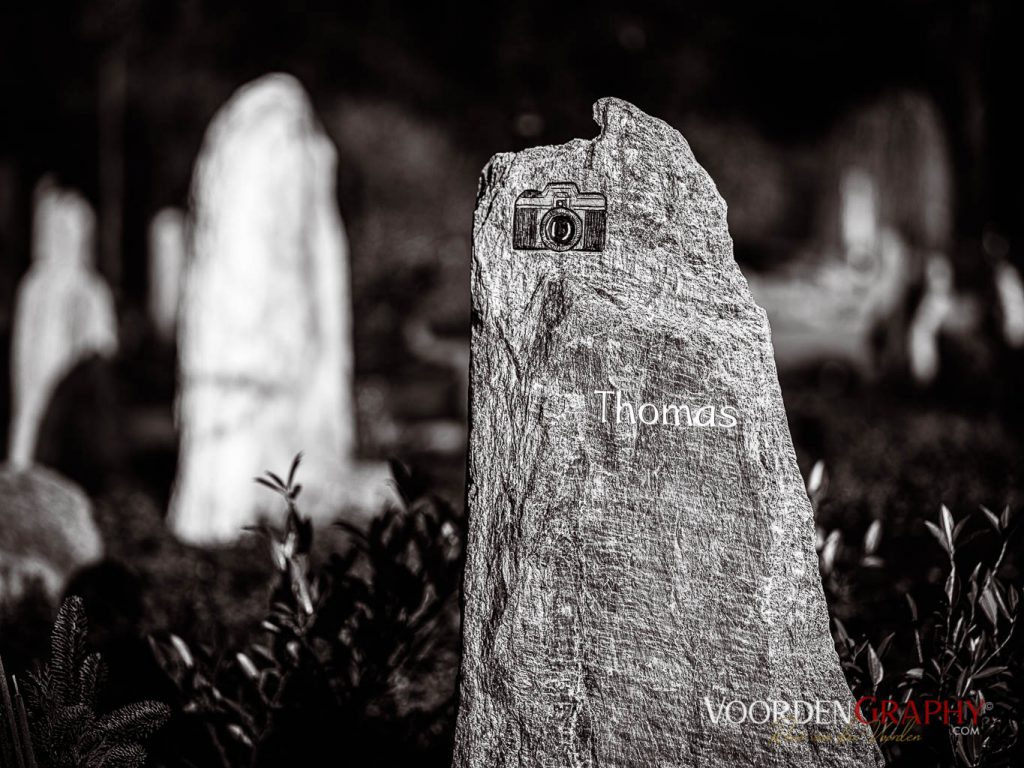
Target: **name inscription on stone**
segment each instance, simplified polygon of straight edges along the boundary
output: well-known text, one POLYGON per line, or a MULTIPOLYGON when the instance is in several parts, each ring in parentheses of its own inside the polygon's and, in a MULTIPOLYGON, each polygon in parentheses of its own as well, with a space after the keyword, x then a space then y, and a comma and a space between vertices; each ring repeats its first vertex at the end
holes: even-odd
POLYGON ((601 423, 657 425, 679 427, 714 427, 726 429, 734 429, 738 423, 736 410, 732 406, 707 404, 701 405, 682 403, 667 403, 637 402, 626 399, 621 390, 596 390, 592 393, 599 398, 600 404, 599 410, 601 423))

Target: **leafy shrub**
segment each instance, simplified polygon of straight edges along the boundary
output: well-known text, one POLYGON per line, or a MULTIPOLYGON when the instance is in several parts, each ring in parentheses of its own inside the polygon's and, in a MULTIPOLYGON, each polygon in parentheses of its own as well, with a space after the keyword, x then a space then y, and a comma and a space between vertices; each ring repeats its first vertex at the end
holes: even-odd
MULTIPOLYGON (((834 636, 843 669, 854 694, 905 703, 909 701, 968 701, 981 712, 976 728, 952 729, 942 722, 922 726, 914 741, 887 740, 884 732, 876 731, 889 765, 927 765, 963 768, 995 768, 1020 765, 1022 745, 1019 736, 1020 685, 1023 681, 1019 635, 1021 586, 1009 579, 1016 571, 1007 564, 1016 524, 1008 506, 998 515, 985 508, 956 521, 949 508, 942 506, 937 522, 925 521, 925 526, 940 546, 948 564, 941 593, 926 596, 931 609, 922 612, 911 593, 904 594, 910 621, 909 632, 887 634, 877 645, 862 637, 855 641, 841 619, 833 616, 834 636)), ((872 523, 861 547, 844 545, 838 532, 818 531, 819 557, 824 586, 831 606, 844 603, 859 574, 885 566, 876 554, 881 534, 881 523, 872 523)), ((812 500, 817 504, 823 483, 817 467, 808 485, 812 500)))
POLYGON ((262 525, 255 530, 268 544, 278 580, 263 618, 247 640, 232 653, 216 656, 191 647, 175 635, 153 643, 159 660, 179 690, 184 711, 204 721, 222 765, 337 765, 339 748, 350 762, 372 753, 376 764, 448 764, 458 646, 457 593, 461 575, 461 535, 451 507, 427 493, 421 480, 396 463, 391 466, 403 504, 377 517, 364 532, 340 522, 350 536, 351 547, 315 563, 312 524, 298 510, 297 457, 286 479, 269 472, 257 480, 282 497, 287 513, 283 531, 262 525))

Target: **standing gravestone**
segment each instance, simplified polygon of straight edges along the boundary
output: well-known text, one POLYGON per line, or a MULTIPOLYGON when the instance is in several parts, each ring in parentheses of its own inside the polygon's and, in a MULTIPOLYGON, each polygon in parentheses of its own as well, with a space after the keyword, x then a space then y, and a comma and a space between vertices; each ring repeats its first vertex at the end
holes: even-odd
POLYGON ((185 266, 186 243, 185 218, 180 209, 166 208, 158 212, 150 223, 148 235, 149 257, 149 282, 148 309, 150 320, 159 338, 165 342, 172 342, 175 337, 181 291, 182 274, 185 266))
POLYGON ((44 182, 37 191, 33 228, 33 262, 17 293, 11 356, 13 414, 10 434, 9 461, 15 468, 31 465, 35 455, 40 427, 51 399, 61 381, 76 365, 92 356, 112 357, 117 350, 117 324, 111 292, 94 268, 95 217, 87 201, 79 194, 44 182))
POLYGON ((171 525, 185 540, 204 541, 231 539, 266 512, 279 509, 271 496, 251 481, 265 470, 285 471, 294 455, 304 450, 303 508, 313 514, 372 504, 378 470, 353 474, 355 435, 352 384, 352 338, 347 245, 335 198, 336 152, 315 117, 309 99, 297 81, 286 75, 269 75, 240 89, 214 118, 206 135, 193 177, 190 259, 186 272, 178 338, 180 378, 178 414, 181 441, 178 476, 170 508, 171 525))
POLYGON ((790 724, 780 703, 780 722, 740 722, 744 705, 758 721, 771 702, 821 701, 829 718, 854 707, 832 643, 813 542, 812 513, 795 460, 773 359, 768 324, 734 262, 723 200, 679 133, 627 103, 607 98, 597 103, 598 139, 495 156, 484 173, 476 210, 472 278, 473 315, 467 553, 461 698, 454 763, 457 768, 612 766, 862 766, 883 764, 869 730, 858 724, 790 724))

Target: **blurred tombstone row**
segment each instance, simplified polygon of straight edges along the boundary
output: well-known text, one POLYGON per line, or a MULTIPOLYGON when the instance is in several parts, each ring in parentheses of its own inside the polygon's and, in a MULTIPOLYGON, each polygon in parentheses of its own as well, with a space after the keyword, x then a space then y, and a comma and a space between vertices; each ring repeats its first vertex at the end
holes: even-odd
MULTIPOLYGON (((191 211, 165 209, 150 222, 148 317, 158 339, 178 346, 179 388, 176 407, 181 452, 168 516, 172 529, 185 540, 207 542, 233 539, 264 516, 279 520, 282 502, 252 482, 264 470, 285 471, 296 454, 304 451, 302 509, 321 519, 339 515, 355 520, 377 510, 392 496, 384 464, 356 462, 352 326, 348 247, 335 196, 336 151, 320 125, 300 84, 286 75, 270 75, 240 89, 212 121, 194 169, 191 211)), ((31 472, 40 428, 59 383, 76 365, 93 356, 112 359, 119 345, 112 293, 95 270, 95 215, 80 194, 42 183, 36 201, 33 265, 18 289, 11 365, 14 395, 7 473, 31 472)))
POLYGON ((800 242, 791 245, 797 257, 777 270, 747 273, 751 289, 770 316, 779 368, 792 368, 827 359, 843 361, 867 379, 906 364, 910 330, 909 292, 925 278, 925 266, 931 259, 948 257, 952 244, 952 167, 939 116, 930 101, 915 94, 899 94, 859 109, 842 122, 842 128, 794 165, 804 177, 786 188, 812 190, 804 200, 789 203, 790 207, 803 203, 809 213, 810 231, 799 232, 800 242))
POLYGON ((67 376, 77 367, 94 358, 110 359, 119 345, 112 293, 95 270, 95 215, 83 196, 44 179, 36 190, 31 268, 18 287, 14 314, 11 362, 13 404, 7 463, 0 470, 0 599, 11 599, 21 595, 31 582, 38 582, 52 595, 59 594, 65 580, 75 568, 100 558, 102 546, 87 496, 76 484, 51 471, 35 466, 41 433, 51 401, 67 376))
POLYGON ((745 128, 698 121, 691 127, 695 145, 709 155, 729 207, 739 255, 746 258, 745 270, 752 292, 769 313, 779 369, 792 370, 828 360, 843 362, 867 380, 885 373, 906 372, 920 385, 932 384, 940 374, 944 338, 961 348, 978 347, 987 309, 998 317, 1004 342, 1010 349, 1024 348, 1024 280, 1008 259, 1008 245, 1000 238, 987 238, 985 251, 993 270, 995 307, 986 307, 979 296, 956 288, 953 262, 954 182, 951 158, 943 124, 935 105, 923 94, 896 92, 852 111, 838 123, 838 128, 821 142, 796 148, 773 143, 745 128))
MULTIPOLYGON (((196 164, 189 212, 168 208, 155 214, 149 226, 147 314, 156 339, 178 348, 177 426, 181 451, 169 516, 174 531, 191 541, 229 540, 277 503, 250 479, 266 469, 282 471, 300 449, 305 452, 302 506, 320 517, 346 510, 356 516, 377 509, 386 491, 383 466, 356 462, 356 411, 353 382, 352 296, 348 244, 335 199, 336 152, 300 84, 286 75, 270 75, 241 88, 213 118, 196 164)), ((746 273, 754 296, 770 313, 778 365, 783 371, 827 359, 844 360, 867 379, 899 366, 923 384, 935 380, 941 367, 940 339, 979 333, 985 310, 976 297, 956 292, 952 263, 952 169, 935 105, 922 96, 903 92, 850 113, 831 136, 811 148, 786 148, 720 122, 686 126, 728 199, 738 255, 755 255, 746 273)), ((397 322, 405 351, 419 366, 420 377, 388 397, 407 405, 393 431, 400 443, 453 452, 463 448, 465 411, 436 416, 421 380, 433 369, 438 391, 453 390, 461 406, 467 386, 468 348, 462 333, 465 297, 451 295, 468 257, 462 232, 473 193, 445 136, 386 106, 347 103, 330 119, 360 178, 365 177, 369 209, 360 213, 362 266, 378 282, 407 262, 415 272, 440 265, 445 277, 427 287, 397 322), (408 200, 394 194, 394 178, 410 190, 408 200), (366 156, 385 157, 376 166, 360 166, 366 156)), ((71 371, 91 360, 109 361, 119 348, 112 294, 95 269, 95 217, 84 197, 44 179, 36 192, 32 266, 18 289, 12 329, 12 406, 8 462, 23 469, 40 460, 40 437, 56 392, 71 371)), ((1011 348, 1024 348, 1024 280, 1007 259, 1007 248, 994 248, 994 294, 1004 342, 1011 348)), ((379 302, 362 322, 372 331, 398 310, 379 302)), ((388 371, 386 353, 363 344, 372 371, 388 371)))

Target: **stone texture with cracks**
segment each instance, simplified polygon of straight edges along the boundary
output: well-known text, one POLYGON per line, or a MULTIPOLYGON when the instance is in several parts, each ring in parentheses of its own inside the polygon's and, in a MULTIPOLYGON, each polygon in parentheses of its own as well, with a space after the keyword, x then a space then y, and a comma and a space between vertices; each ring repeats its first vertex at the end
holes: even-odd
POLYGON ((776 744, 772 725, 713 723, 704 701, 833 700, 853 704, 833 646, 812 541, 812 516, 789 435, 765 314, 754 302, 733 257, 724 203, 679 132, 625 102, 604 98, 595 107, 599 138, 496 156, 484 171, 475 218, 472 288, 473 312, 468 556, 464 589, 464 645, 455 768, 525 768, 693 766, 866 766, 883 764, 869 731, 857 725, 843 738, 836 726, 798 727, 776 744), (513 251, 511 233, 516 197, 524 190, 566 180, 607 197, 607 244, 602 252, 513 251), (600 391, 619 391, 628 402, 734 408, 735 428, 615 423, 613 408, 602 419, 600 391))

